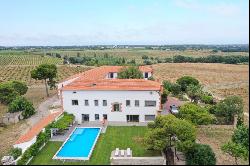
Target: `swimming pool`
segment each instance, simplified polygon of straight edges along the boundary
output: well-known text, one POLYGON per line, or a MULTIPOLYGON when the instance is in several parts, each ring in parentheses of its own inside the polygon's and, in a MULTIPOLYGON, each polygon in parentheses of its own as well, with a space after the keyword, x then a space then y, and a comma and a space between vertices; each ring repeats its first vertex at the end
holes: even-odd
POLYGON ((83 160, 89 160, 95 145, 100 134, 101 128, 79 127, 77 127, 71 134, 61 147, 57 152, 53 158, 54 159, 64 159, 83 160))

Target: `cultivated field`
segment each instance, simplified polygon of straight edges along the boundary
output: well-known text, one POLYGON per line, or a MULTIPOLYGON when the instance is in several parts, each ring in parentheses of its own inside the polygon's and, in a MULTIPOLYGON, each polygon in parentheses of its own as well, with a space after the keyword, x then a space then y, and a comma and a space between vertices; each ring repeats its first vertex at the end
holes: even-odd
MULTIPOLYGON (((33 85, 42 84, 42 81, 32 79, 31 76, 30 72, 37 67, 35 66, 17 65, 3 65, 5 66, 0 66, 0 82, 12 80, 19 80, 25 82, 29 85, 33 85)), ((73 66, 67 65, 68 66, 63 65, 59 65, 58 68, 58 76, 57 80, 60 81, 74 74, 85 71, 86 70, 92 68, 90 67, 83 67, 85 66, 78 67, 74 65, 73 66)))
POLYGON ((249 88, 249 65, 241 65, 219 64, 211 64, 193 63, 195 64, 189 63, 167 63, 161 64, 153 65, 154 70, 155 78, 161 80, 168 80, 174 82, 179 78, 185 75, 189 75, 196 78, 204 85, 204 89, 213 93, 215 97, 220 99, 225 97, 229 95, 240 95, 243 99, 245 108, 245 112, 249 112, 248 104, 249 94, 248 88, 249 88))

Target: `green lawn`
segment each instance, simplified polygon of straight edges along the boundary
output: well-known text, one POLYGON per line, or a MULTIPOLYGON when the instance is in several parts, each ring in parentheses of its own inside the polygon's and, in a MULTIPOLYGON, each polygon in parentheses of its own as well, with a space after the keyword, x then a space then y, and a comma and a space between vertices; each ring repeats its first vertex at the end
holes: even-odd
POLYGON ((94 150, 92 156, 90 160, 85 162, 64 162, 56 160, 52 160, 53 155, 55 154, 62 144, 62 142, 49 142, 30 163, 32 165, 47 165, 45 164, 55 165, 68 164, 73 165, 88 164, 93 165, 110 164, 110 157, 111 151, 115 150, 115 148, 125 149, 129 147, 133 152, 133 156, 153 156, 160 155, 160 152, 148 151, 145 148, 143 144, 143 137, 147 130, 147 127, 131 126, 133 127, 108 127, 105 134, 101 134, 94 150))

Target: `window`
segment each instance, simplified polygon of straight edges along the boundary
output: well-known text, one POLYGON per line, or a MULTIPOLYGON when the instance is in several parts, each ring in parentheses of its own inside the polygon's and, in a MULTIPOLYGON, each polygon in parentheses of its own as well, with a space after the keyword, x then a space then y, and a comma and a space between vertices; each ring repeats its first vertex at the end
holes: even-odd
POLYGON ((78 100, 72 100, 72 105, 78 105, 78 100))
POLYGON ((95 114, 95 120, 99 120, 99 114, 95 114))
POLYGON ((107 114, 103 114, 103 119, 105 120, 109 119, 108 118, 107 114))
POLYGON ((145 78, 148 78, 148 72, 145 72, 145 78))
POLYGON ((156 105, 156 101, 145 101, 145 107, 155 107, 156 105))
POLYGON ((89 101, 87 100, 85 100, 85 106, 89 106, 89 101))
POLYGON ((94 100, 94 105, 97 106, 98 106, 98 100, 94 100))
POLYGON ((130 106, 130 100, 126 100, 126 106, 130 106))
POLYGON ((116 112, 120 112, 121 111, 120 108, 120 104, 113 104, 113 111, 116 112))
POLYGON ((110 73, 110 78, 114 78, 114 73, 110 73))
POLYGON ((135 107, 139 107, 139 100, 135 100, 135 107))
POLYGON ((155 115, 145 115, 145 121, 154 121, 155 119, 155 115))
POLYGON ((103 106, 107 106, 107 100, 103 100, 103 106))

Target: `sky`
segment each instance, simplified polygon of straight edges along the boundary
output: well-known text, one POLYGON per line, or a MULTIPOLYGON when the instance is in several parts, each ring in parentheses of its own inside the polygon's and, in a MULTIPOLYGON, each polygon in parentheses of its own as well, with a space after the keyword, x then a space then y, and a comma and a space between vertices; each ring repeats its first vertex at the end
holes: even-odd
POLYGON ((5 46, 16 46, 37 45, 50 46, 81 45, 117 45, 128 44, 132 45, 139 44, 149 45, 176 44, 249 44, 249 0, 0 0, 0 45, 5 46))

